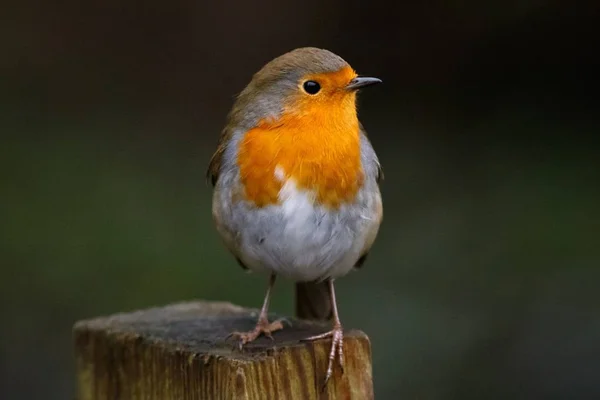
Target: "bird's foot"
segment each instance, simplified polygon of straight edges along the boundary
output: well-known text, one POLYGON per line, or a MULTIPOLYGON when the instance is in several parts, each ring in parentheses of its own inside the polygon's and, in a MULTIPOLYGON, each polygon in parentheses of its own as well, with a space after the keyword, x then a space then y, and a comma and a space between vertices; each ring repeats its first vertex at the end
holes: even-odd
POLYGON ((273 322, 269 322, 266 318, 260 318, 257 323, 254 329, 246 332, 233 332, 226 338, 235 337, 239 339, 239 349, 241 350, 244 345, 255 340, 262 334, 267 337, 273 340, 272 333, 278 330, 283 329, 283 320, 277 320, 273 322))
POLYGON ((343 330, 341 325, 335 325, 331 331, 321 334, 304 339, 304 341, 312 341, 330 337, 332 338, 332 342, 328 360, 328 366, 325 378, 323 383, 322 390, 326 387, 328 381, 331 377, 333 372, 333 367, 334 361, 337 355, 338 363, 343 374, 344 370, 343 340, 343 330))

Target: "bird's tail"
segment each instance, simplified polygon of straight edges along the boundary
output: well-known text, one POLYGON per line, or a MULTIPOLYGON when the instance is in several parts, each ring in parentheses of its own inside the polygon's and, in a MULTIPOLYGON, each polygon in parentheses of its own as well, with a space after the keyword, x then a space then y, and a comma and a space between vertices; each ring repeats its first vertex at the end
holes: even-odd
POLYGON ((333 306, 331 302, 329 286, 327 281, 319 282, 300 282, 296 283, 295 307, 296 317, 303 319, 322 321, 330 321, 333 317, 333 306))

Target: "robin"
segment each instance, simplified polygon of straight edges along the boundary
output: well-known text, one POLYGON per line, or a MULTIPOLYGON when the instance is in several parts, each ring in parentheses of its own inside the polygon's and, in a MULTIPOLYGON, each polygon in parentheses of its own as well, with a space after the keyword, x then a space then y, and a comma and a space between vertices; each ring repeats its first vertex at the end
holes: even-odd
POLYGON ((331 337, 332 341, 325 383, 331 377, 336 356, 343 371, 343 332, 337 309, 334 287, 334 280, 361 266, 375 240, 382 218, 382 203, 379 185, 382 175, 380 163, 357 116, 356 99, 358 89, 379 83, 381 79, 358 76, 348 63, 332 52, 316 48, 299 48, 276 58, 265 65, 238 96, 229 115, 217 149, 210 162, 207 174, 214 188, 212 213, 218 231, 227 247, 244 269, 269 273, 269 283, 256 326, 249 332, 231 333, 240 339, 240 347, 262 335, 270 337, 273 332, 284 328, 281 320, 270 322, 267 317, 271 291, 278 275, 301 283, 322 285, 327 289, 332 308, 333 326, 331 331, 305 340, 314 340, 331 337))

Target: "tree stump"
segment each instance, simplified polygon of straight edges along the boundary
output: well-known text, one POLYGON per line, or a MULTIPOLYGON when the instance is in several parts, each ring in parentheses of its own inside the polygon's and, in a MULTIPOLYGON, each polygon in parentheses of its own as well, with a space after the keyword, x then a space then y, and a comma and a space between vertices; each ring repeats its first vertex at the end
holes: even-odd
POLYGON ((172 305, 88 320, 75 323, 74 333, 79 400, 176 399, 250 399, 373 399, 373 393, 370 343, 368 337, 360 331, 346 331, 344 344, 345 368, 343 374, 338 365, 327 385, 322 391, 322 384, 326 371, 331 340, 326 339, 305 343, 302 339, 329 330, 331 325, 293 319, 280 331, 274 332, 272 340, 263 336, 239 350, 236 339, 226 339, 232 331, 245 331, 254 327, 259 310, 246 309, 229 303, 200 301, 172 305))

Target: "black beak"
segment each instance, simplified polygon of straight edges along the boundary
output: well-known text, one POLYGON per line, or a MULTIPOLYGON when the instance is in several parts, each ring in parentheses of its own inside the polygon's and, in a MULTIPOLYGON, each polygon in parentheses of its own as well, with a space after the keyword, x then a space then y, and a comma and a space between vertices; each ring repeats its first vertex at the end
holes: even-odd
POLYGON ((352 91, 365 87, 380 83, 382 82, 382 80, 377 78, 371 77, 358 77, 353 79, 352 79, 348 85, 345 88, 352 91))

